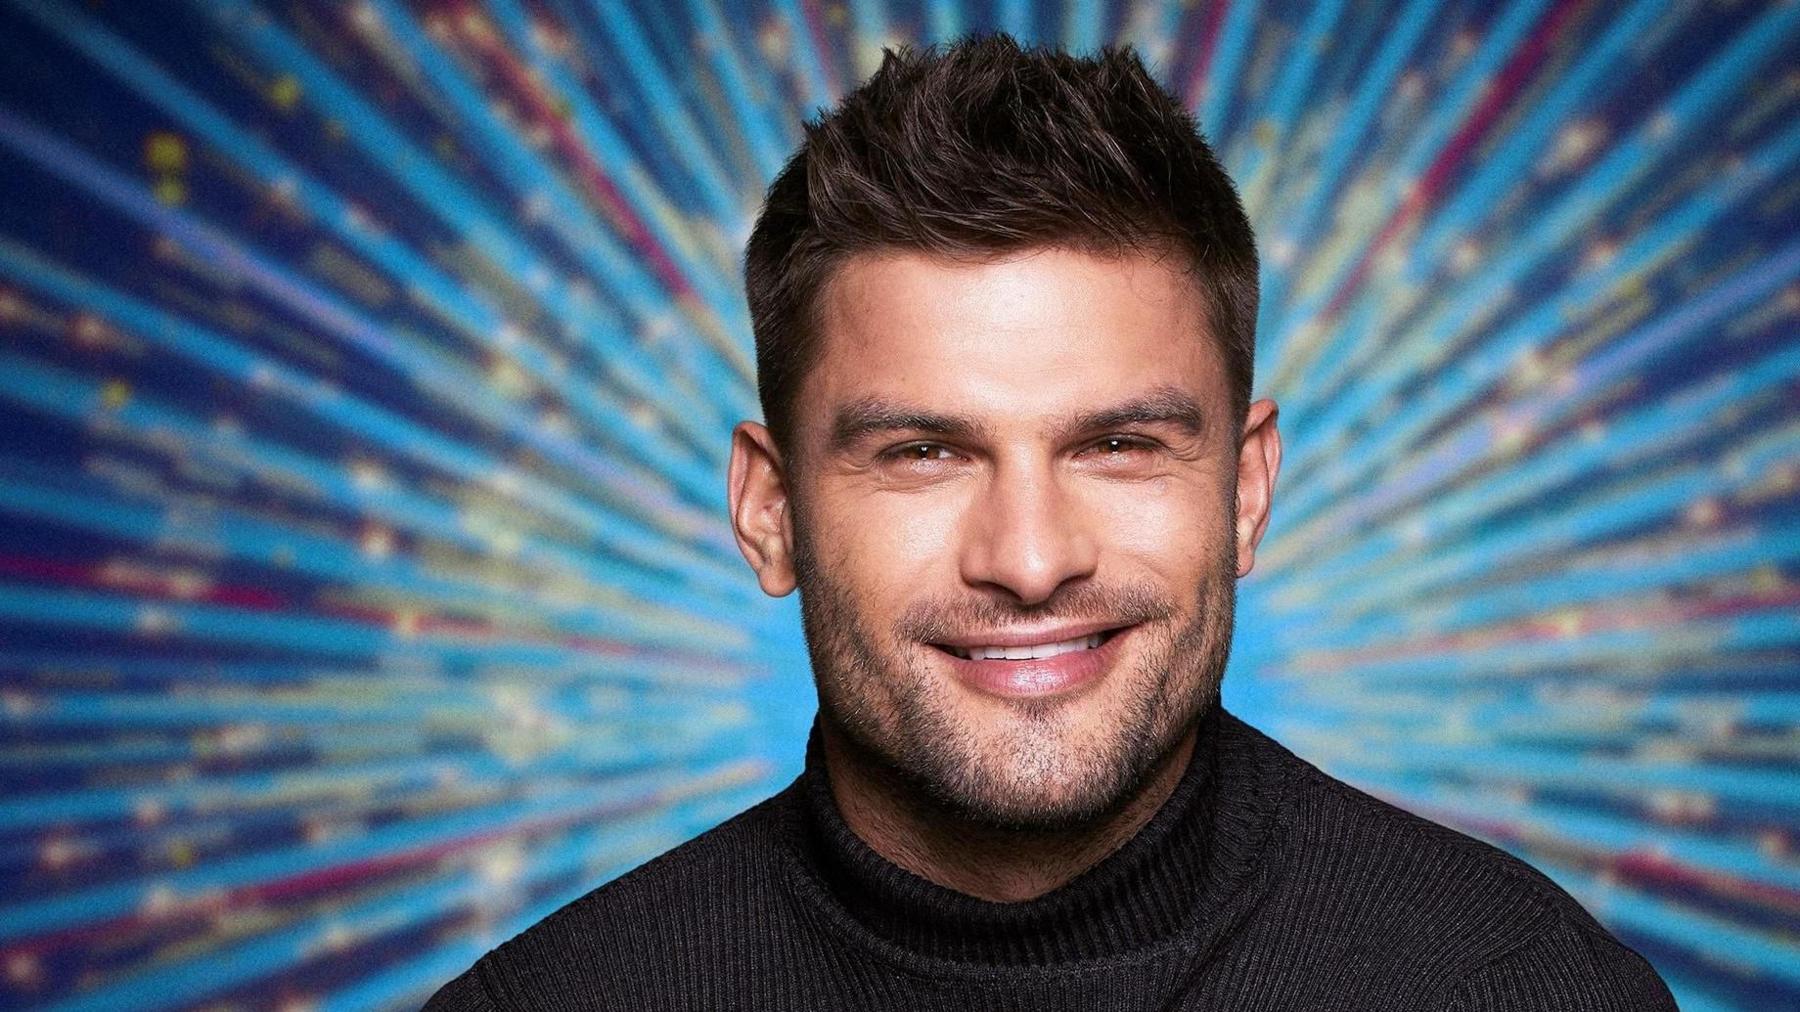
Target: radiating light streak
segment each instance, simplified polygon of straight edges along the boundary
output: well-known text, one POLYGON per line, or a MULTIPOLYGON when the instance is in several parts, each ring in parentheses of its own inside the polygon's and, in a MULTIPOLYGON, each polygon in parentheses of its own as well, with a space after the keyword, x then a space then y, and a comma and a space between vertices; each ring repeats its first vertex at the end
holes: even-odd
POLYGON ((695 21, 695 27, 722 86, 722 90, 734 114, 733 127, 744 134, 753 154, 757 179, 772 179, 785 162, 792 145, 778 117, 771 115, 768 104, 771 88, 764 67, 758 62, 744 59, 744 54, 751 50, 740 42, 728 21, 721 14, 717 0, 687 0, 685 8, 695 21))
MULTIPOLYGON (((476 872, 459 876, 440 877, 428 883, 352 905, 325 917, 316 917, 226 951, 204 966, 182 962, 120 981, 108 989, 93 992, 58 1007, 72 1009, 106 1009, 124 1001, 160 1007, 192 1001, 266 975, 271 968, 357 944, 360 939, 475 904, 492 890, 492 883, 476 872)), ((552 872, 581 866, 580 844, 596 842, 588 838, 554 852, 536 875, 547 879, 552 872)))
MULTIPOLYGON (((342 336, 347 344, 367 350, 396 368, 444 403, 470 410, 487 423, 565 463, 617 496, 631 500, 661 497, 656 486, 628 480, 623 469, 568 439, 550 434, 510 404, 470 393, 483 387, 482 379, 448 365, 425 348, 409 347, 347 305, 315 287, 297 281, 252 252, 235 246, 207 225, 187 221, 156 206, 115 177, 67 147, 0 113, 0 141, 14 142, 51 161, 52 170, 66 169, 92 186, 94 192, 154 226, 297 311, 322 331, 342 336)), ((678 525, 693 511, 665 497, 659 514, 678 525)), ((538 502, 555 501, 561 497, 541 486, 527 489, 524 497, 538 502)), ((409 441, 444 446, 444 440, 414 430, 409 441)), ((622 531, 640 525, 628 515, 611 522, 622 531)), ((107 301, 90 289, 85 301, 88 305, 107 301)), ((140 310, 133 315, 152 317, 154 310, 140 310)), ((117 304, 131 306, 130 301, 120 297, 117 304)), ((477 465, 491 473, 494 464, 477 465)), ((687 528, 701 526, 690 519, 687 528)))
MULTIPOLYGON (((1357 259, 1343 264, 1313 286, 1313 292, 1283 318, 1314 324, 1318 339, 1303 343, 1298 338, 1299 326, 1273 326, 1264 355, 1280 369, 1274 381, 1283 387, 1322 350, 1359 351, 1355 342, 1325 340, 1326 328, 1315 325, 1322 319, 1333 319, 1349 291, 1358 288, 1377 256, 1435 200, 1448 170, 1467 156, 1468 150, 1515 92, 1504 87, 1534 68, 1547 44, 1578 5, 1570 0, 1560 0, 1553 14, 1539 23, 1546 0, 1528 0, 1505 5, 1473 56, 1464 65, 1407 148, 1384 173, 1380 203, 1393 213, 1375 234, 1377 219, 1371 216, 1360 235, 1366 244, 1357 259), (1526 46, 1519 48, 1527 30, 1534 30, 1526 46)), ((1337 371, 1319 367, 1307 370, 1305 387, 1322 390, 1336 388, 1337 371)), ((1363 299, 1359 304, 1364 311, 1374 311, 1374 303, 1363 299)), ((1260 202, 1247 196, 1247 205, 1255 209, 1260 202)))
POLYGON ((1668 902, 1624 890, 1552 867, 1551 874, 1566 888, 1577 894, 1596 915, 1648 936, 1661 937, 1721 964, 1756 966, 1759 975, 1774 978, 1791 987, 1800 984, 1800 960, 1793 959, 1790 945, 1780 938, 1762 932, 1745 929, 1721 918, 1690 911, 1668 902))
POLYGON ((373 561, 360 545, 317 537, 278 523, 224 511, 199 517, 191 507, 174 507, 68 493, 15 479, 0 487, 0 513, 81 528, 121 539, 153 542, 179 536, 183 529, 203 529, 222 554, 254 565, 279 557, 293 557, 284 568, 328 582, 360 584, 363 595, 390 593, 422 611, 466 611, 473 608, 573 635, 613 637, 623 643, 692 647, 698 640, 725 651, 744 646, 722 622, 711 636, 701 623, 688 623, 677 633, 664 624, 688 614, 670 609, 649 614, 613 601, 608 615, 598 614, 599 601, 568 601, 522 588, 448 579, 422 569, 411 557, 393 556, 373 561))
POLYGON ((779 15, 784 41, 789 50, 788 59, 804 88, 802 97, 806 107, 802 111, 805 119, 811 119, 835 103, 835 97, 843 92, 829 74, 815 41, 812 23, 804 8, 804 0, 775 0, 772 6, 779 15))
MULTIPOLYGON (((1618 472, 1652 463, 1657 456, 1681 451, 1715 434, 1716 419, 1727 410, 1766 404, 1800 375, 1800 348, 1770 356, 1735 375, 1706 379, 1677 395, 1682 411, 1670 411, 1668 402, 1643 406, 1608 422, 1603 431, 1570 447, 1553 443, 1555 452, 1527 452, 1512 456, 1513 466, 1501 475, 1470 479, 1429 499, 1415 499, 1411 518, 1417 533, 1385 530, 1351 546, 1331 539, 1313 547, 1314 577, 1348 572, 1404 549, 1418 551, 1451 535, 1476 530, 1479 523, 1580 477, 1618 472)), ((1310 543, 1298 532, 1269 555, 1283 563, 1302 556, 1299 547, 1310 543)), ((1550 420, 1544 411, 1530 415, 1539 426, 1550 420)), ((1453 483, 1445 475, 1430 486, 1438 490, 1453 483)), ((1472 465, 1479 460, 1472 452, 1462 459, 1472 465)))
POLYGON ((1198 122, 1203 133, 1217 142, 1231 124, 1229 111, 1233 108, 1255 26, 1255 5, 1247 0, 1216 0, 1225 11, 1224 19, 1209 50, 1209 59, 1204 65, 1204 89, 1199 98, 1198 122))
POLYGON ((1723 877, 1766 885, 1800 896, 1800 870, 1746 841, 1722 840, 1669 826, 1651 826, 1562 804, 1538 800, 1526 803, 1490 792, 1479 793, 1422 782, 1407 785, 1403 795, 1421 810, 1450 823, 1480 829, 1491 838, 1497 825, 1506 827, 1506 835, 1534 842, 1541 835, 1550 835, 1549 844, 1611 863, 1623 855, 1648 855, 1680 862, 1723 877))
MULTIPOLYGON (((598 399, 588 387, 569 382, 566 370, 557 370, 533 336, 504 341, 512 326, 392 235, 361 226, 345 200, 235 126, 205 102, 152 65, 98 25, 56 5, 48 4, 27 9, 94 61, 160 103, 187 124, 265 178, 291 190, 293 198, 340 239, 405 281, 410 291, 456 323, 463 334, 519 361, 539 383, 556 392, 603 433, 626 431, 667 460, 667 473, 697 502, 710 505, 716 497, 715 481, 681 461, 691 450, 667 441, 660 432, 631 423, 618 407, 598 399)), ((634 378, 634 372, 623 381, 628 388, 654 388, 654 380, 634 378)), ((603 367, 617 371, 622 365, 610 355, 603 367)))
MULTIPOLYGON (((695 448, 715 447, 722 422, 711 417, 707 404, 671 403, 658 367, 647 362, 629 340, 620 340, 608 322, 581 311, 566 287, 551 275, 544 260, 498 219, 480 210, 484 203, 434 164, 315 58, 267 18, 241 9, 223 9, 214 1, 203 4, 223 28, 259 56, 297 76, 331 114, 343 123, 379 166, 387 170, 422 202, 516 279, 546 278, 548 283, 533 287, 534 294, 565 308, 572 322, 565 332, 579 341, 594 344, 595 355, 610 363, 637 395, 658 406, 667 421, 691 439, 695 448)), ((604 273, 597 276, 611 283, 614 279, 604 273)))
MULTIPOLYGON (((485 539, 469 531, 465 517, 453 507, 394 488, 365 489, 312 457, 277 446, 220 434, 211 427, 142 397, 110 411, 110 417, 141 431, 180 432, 185 449, 251 475, 283 470, 294 479, 288 489, 334 500, 350 508, 381 515, 398 528, 429 524, 434 534, 484 552, 490 548, 485 539)), ((75 420, 98 416, 104 386, 0 352, 0 396, 75 420)), ((680 590, 670 584, 669 560, 657 543, 641 542, 636 546, 642 565, 635 570, 612 571, 606 580, 652 602, 675 603, 682 599, 680 590)), ((574 572, 601 569, 600 561, 523 533, 513 554, 520 559, 549 561, 574 572)), ((682 573, 700 587, 720 585, 704 569, 682 573)), ((634 549, 631 542, 609 544, 628 557, 634 549)), ((469 477, 486 483, 484 468, 473 467, 469 477)), ((178 328, 152 327, 145 333, 180 333, 178 328)), ((364 418, 368 430, 379 431, 374 419, 364 418)), ((204 337, 203 332, 191 327, 186 330, 190 337, 204 337)), ((547 495, 552 506, 562 497, 554 492, 547 495)), ((741 583, 727 593, 742 597, 741 583)), ((590 532, 605 538, 605 526, 590 532)), ((416 449, 429 438, 406 444, 416 449)), ((333 398, 323 403, 344 404, 343 399, 333 398)), ((256 370, 252 377, 274 371, 256 370)))
MULTIPOLYGON (((413 55, 431 82, 452 102, 466 128, 488 142, 488 150, 499 171, 507 177, 517 195, 541 196, 549 201, 551 212, 542 218, 548 230, 559 237, 568 253, 588 267, 593 276, 607 279, 627 311, 640 320, 653 320, 665 312, 668 299, 688 295, 692 280, 679 276, 657 280, 621 247, 553 171, 503 129, 488 104, 464 75, 429 42, 408 13, 390 0, 364 0, 380 8, 382 26, 395 34, 403 49, 413 55)), ((718 361, 709 356, 696 359, 702 369, 698 378, 713 402, 728 402, 752 382, 753 364, 736 343, 708 342, 718 361)), ((723 299, 719 285, 704 282, 702 296, 723 299)), ((650 248, 652 266, 667 255, 659 246, 650 248)), ((718 331, 701 326, 699 336, 709 339, 718 331)))
MULTIPOLYGON (((1680 340, 1692 340, 1709 335, 1708 328, 1729 314, 1742 312, 1747 304, 1766 299, 1794 280, 1796 244, 1687 302, 1678 313, 1667 314, 1634 329, 1630 337, 1615 344, 1602 358, 1573 366, 1566 392, 1552 391, 1532 398, 1541 413, 1551 402, 1568 405, 1603 393, 1625 368, 1648 364, 1654 353, 1680 340)), ((1401 418, 1358 445, 1353 461, 1332 474, 1332 489, 1339 490, 1366 476, 1373 467, 1408 447, 1412 440, 1500 380, 1506 366, 1515 361, 1533 333, 1544 334, 1530 324, 1549 321, 1557 306, 1534 311, 1532 318, 1498 335, 1508 354, 1487 353, 1440 376, 1408 401, 1401 418)), ((1315 484, 1310 497, 1303 490, 1290 513, 1304 519, 1326 504, 1329 491, 1315 484)), ((1359 405, 1368 403, 1380 394, 1371 389, 1360 396, 1359 405)))
POLYGON ((1348 5, 1347 0, 1325 0, 1313 6, 1299 30, 1294 46, 1296 57, 1284 63, 1265 101, 1266 110, 1249 131, 1248 152, 1233 161, 1233 171, 1245 206, 1255 213, 1267 207, 1269 191, 1275 168, 1268 160, 1287 140, 1302 115, 1306 102, 1317 83, 1314 79, 1321 61, 1329 50, 1327 43, 1348 5))
MULTIPOLYGON (((1442 7, 1430 0, 1410 0, 1382 42, 1366 71, 1360 75, 1349 105, 1341 118, 1340 141, 1326 148, 1306 195, 1295 212, 1276 216, 1273 229, 1265 233, 1264 241, 1273 244, 1291 243, 1314 230, 1324 210, 1338 194, 1353 159, 1362 149, 1363 138, 1369 133, 1413 49, 1442 7)), ((1279 307, 1285 303, 1290 273, 1277 271, 1266 278, 1262 297, 1264 307, 1279 307)), ((1279 318, 1271 312, 1263 314, 1258 326, 1276 334, 1281 330, 1279 318)))
MULTIPOLYGON (((390 867, 420 864, 481 841, 534 834, 534 827, 590 824, 615 811, 642 804, 649 793, 680 782, 688 775, 676 769, 590 780, 526 800, 515 800, 465 811, 408 820, 351 837, 271 851, 167 873, 149 881, 132 880, 59 894, 44 901, 12 905, 0 942, 30 939, 88 921, 133 916, 157 896, 175 908, 188 903, 205 906, 209 912, 255 902, 268 885, 339 866, 369 864, 390 867)), ((664 759, 671 764, 702 764, 717 754, 715 749, 672 750, 664 759)))

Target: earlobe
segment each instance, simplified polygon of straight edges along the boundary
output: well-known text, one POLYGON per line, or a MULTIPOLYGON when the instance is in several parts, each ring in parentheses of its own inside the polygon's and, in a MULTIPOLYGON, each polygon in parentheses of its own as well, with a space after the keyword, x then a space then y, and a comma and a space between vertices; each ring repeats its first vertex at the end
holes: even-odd
POLYGON ((1254 567, 1255 553, 1267 529, 1282 453, 1281 440, 1277 425, 1278 408, 1273 400, 1263 399, 1250 405, 1246 417, 1238 460, 1236 535, 1239 578, 1248 575, 1254 567))
POLYGON ((730 517, 738 547, 757 575, 759 583, 766 594, 778 597, 790 593, 796 586, 792 557, 793 540, 786 475, 780 453, 769 430, 758 422, 744 421, 734 429, 728 476, 728 494, 730 517))

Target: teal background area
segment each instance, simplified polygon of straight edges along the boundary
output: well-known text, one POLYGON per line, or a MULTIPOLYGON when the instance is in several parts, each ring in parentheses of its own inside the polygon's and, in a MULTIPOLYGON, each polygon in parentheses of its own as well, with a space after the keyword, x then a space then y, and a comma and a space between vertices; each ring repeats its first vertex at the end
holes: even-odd
POLYGON ((1800 1009, 1800 213, 1800 4, 1517 0, 1128 3, 684 2, 89 2, 0 2, 0 1007, 401 1009, 562 903, 777 790, 795 774, 814 706, 795 602, 761 595, 724 525, 723 468, 730 425, 758 414, 737 264, 762 190, 799 138, 800 123, 876 66, 882 46, 994 29, 1079 50, 1130 42, 1196 115, 1241 187, 1265 256, 1258 391, 1279 400, 1289 451, 1265 553, 1243 586, 1228 703, 1336 776, 1524 855, 1659 967, 1688 1009, 1800 1009))

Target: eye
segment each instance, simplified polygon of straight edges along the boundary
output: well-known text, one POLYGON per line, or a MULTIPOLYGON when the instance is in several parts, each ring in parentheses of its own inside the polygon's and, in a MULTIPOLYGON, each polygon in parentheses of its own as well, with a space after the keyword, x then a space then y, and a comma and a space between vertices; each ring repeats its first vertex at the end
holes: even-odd
POLYGON ((1137 437, 1121 436, 1108 436, 1094 442, 1089 448, 1089 453, 1106 458, 1122 458, 1136 453, 1150 451, 1153 447, 1149 441, 1137 437))
POLYGON ((1154 439, 1129 435, 1109 435, 1091 441, 1075 455, 1078 462, 1096 473, 1122 477, 1160 473, 1164 458, 1158 451, 1164 447, 1154 439))
POLYGON ((940 444, 925 442, 914 442, 890 449, 882 454, 883 459, 908 463, 953 460, 956 455, 954 451, 940 444))

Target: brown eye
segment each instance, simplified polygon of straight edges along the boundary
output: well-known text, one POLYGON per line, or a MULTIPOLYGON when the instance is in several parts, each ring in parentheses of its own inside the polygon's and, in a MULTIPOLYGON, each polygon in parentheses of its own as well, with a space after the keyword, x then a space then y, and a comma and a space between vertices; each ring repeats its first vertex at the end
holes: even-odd
POLYGON ((1102 456, 1121 456, 1136 451, 1144 450, 1148 448, 1147 444, 1142 440, 1126 437, 1106 437, 1094 443, 1092 449, 1102 456))
POLYGON ((908 462, 931 462, 951 459, 954 455, 948 448, 939 444, 927 443, 912 443, 897 448, 886 455, 890 458, 908 462))

